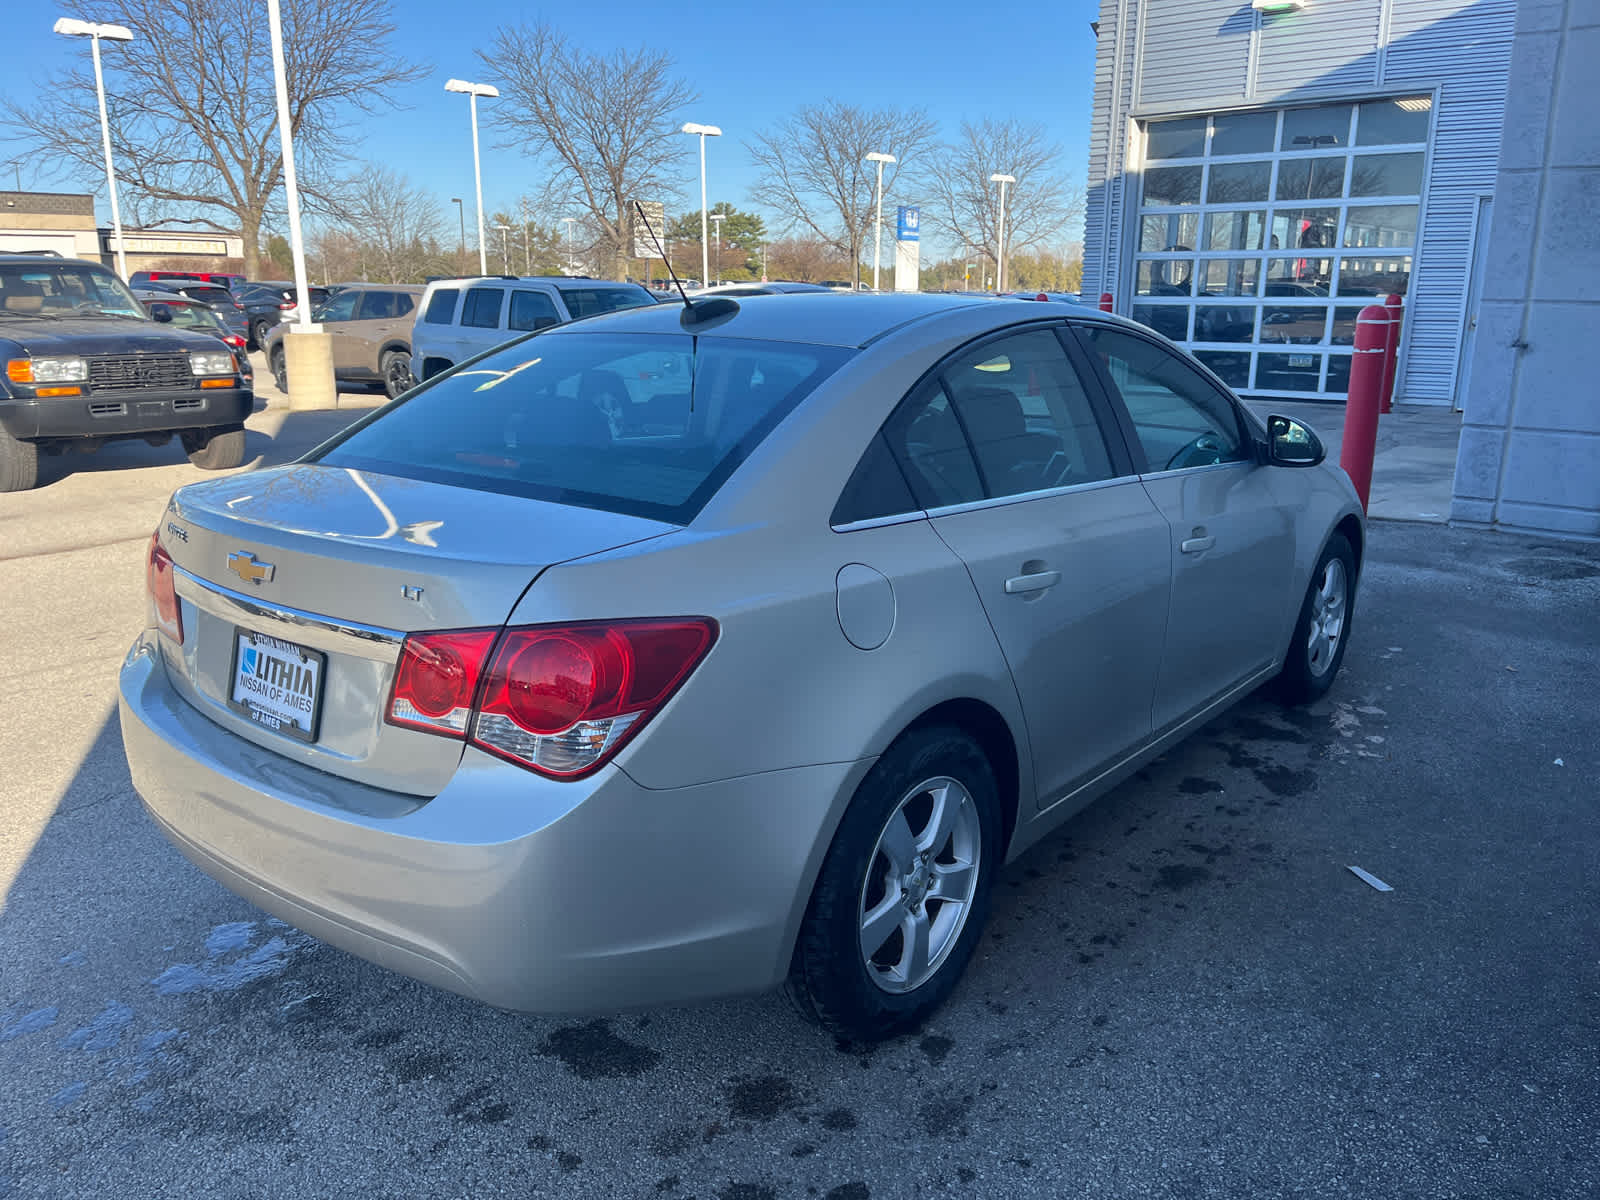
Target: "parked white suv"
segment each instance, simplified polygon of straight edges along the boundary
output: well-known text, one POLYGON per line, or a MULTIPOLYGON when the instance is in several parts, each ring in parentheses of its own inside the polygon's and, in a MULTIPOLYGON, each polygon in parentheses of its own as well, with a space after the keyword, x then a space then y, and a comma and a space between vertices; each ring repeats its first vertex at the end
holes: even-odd
POLYGON ((637 284, 576 277, 485 276, 434 280, 427 285, 412 335, 412 372, 418 380, 426 380, 474 356, 518 336, 568 321, 626 308, 648 306, 657 302, 650 292, 637 284))

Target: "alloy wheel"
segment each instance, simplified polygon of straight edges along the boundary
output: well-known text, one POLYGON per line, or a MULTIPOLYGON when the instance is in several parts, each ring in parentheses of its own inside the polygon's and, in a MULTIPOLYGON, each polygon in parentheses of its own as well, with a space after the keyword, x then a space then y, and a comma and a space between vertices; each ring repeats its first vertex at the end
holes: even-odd
POLYGON ((1326 563, 1312 595, 1311 616, 1307 642, 1307 662, 1312 676, 1320 677, 1327 672, 1335 660, 1344 629, 1348 602, 1348 581, 1344 563, 1339 557, 1331 557, 1326 563))

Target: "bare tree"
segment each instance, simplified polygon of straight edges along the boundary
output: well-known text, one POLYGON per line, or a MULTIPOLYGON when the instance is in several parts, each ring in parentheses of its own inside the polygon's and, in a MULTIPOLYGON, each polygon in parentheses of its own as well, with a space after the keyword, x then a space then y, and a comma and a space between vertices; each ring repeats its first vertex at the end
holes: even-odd
MULTIPOLYGON (((259 271, 262 222, 278 208, 283 169, 265 9, 256 0, 87 0, 73 11, 90 20, 127 25, 136 41, 105 54, 106 87, 118 177, 130 210, 142 219, 203 214, 214 229, 235 228, 242 237, 246 275, 259 271)), ((394 33, 389 0, 298 0, 282 9, 286 77, 299 183, 311 204, 335 202, 332 182, 352 114, 387 108, 392 90, 420 74, 389 46, 394 33)), ((7 102, 7 112, 26 140, 87 182, 103 171, 96 89, 86 53, 78 65, 47 80, 31 105, 7 102)))
POLYGON ((866 161, 867 153, 894 154, 898 163, 884 167, 884 193, 888 196, 901 172, 930 143, 936 127, 924 109, 865 109, 830 100, 818 105, 805 105, 769 132, 760 134, 746 146, 761 172, 753 192, 760 202, 784 215, 792 228, 799 227, 824 240, 851 264, 850 269, 859 283, 862 249, 871 232, 875 212, 877 165, 866 161))
POLYGON ((926 199, 921 215, 922 229, 945 235, 950 241, 978 249, 989 262, 996 262, 999 186, 989 180, 996 173, 1014 176, 1016 183, 1007 185, 1005 232, 1006 254, 1022 253, 1057 239, 1082 212, 1082 195, 1061 167, 1062 151, 1058 144, 1049 141, 1044 126, 1012 118, 1000 122, 987 118, 976 124, 963 121, 959 139, 938 149, 919 178, 926 199))
POLYGON ((369 166, 364 173, 350 180, 345 188, 344 216, 356 238, 371 251, 367 278, 385 278, 389 282, 400 282, 420 277, 443 229, 438 199, 422 189, 413 187, 405 177, 387 169, 369 166))
POLYGON ((850 272, 844 256, 833 243, 817 237, 793 237, 768 243, 768 274, 773 279, 803 282, 819 282, 825 279, 838 278, 850 272))
POLYGON ((628 208, 634 199, 665 201, 678 195, 678 166, 689 147, 679 134, 678 112, 699 95, 674 73, 673 61, 666 53, 644 49, 593 54, 578 49, 549 22, 500 28, 491 51, 479 55, 499 85, 502 97, 491 118, 506 134, 503 144, 520 148, 552 169, 550 180, 538 199, 541 212, 581 214, 588 250, 610 262, 617 278, 627 274, 633 232, 628 208))

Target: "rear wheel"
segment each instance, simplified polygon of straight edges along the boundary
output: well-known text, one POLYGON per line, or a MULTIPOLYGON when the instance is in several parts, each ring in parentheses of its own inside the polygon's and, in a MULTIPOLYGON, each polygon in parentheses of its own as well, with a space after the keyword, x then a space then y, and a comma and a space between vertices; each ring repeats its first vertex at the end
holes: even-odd
POLYGON ((1001 855, 998 793, 993 771, 980 746, 953 727, 914 730, 894 745, 872 769, 853 798, 824 861, 795 950, 786 987, 799 1010, 835 1034, 864 1042, 882 1039, 920 1024, 948 997, 971 957, 986 919, 993 878, 1001 855))
POLYGON ((1329 690, 1341 666, 1349 634, 1354 598, 1356 562, 1353 549, 1343 534, 1332 534, 1313 572, 1278 683, 1278 693, 1287 703, 1302 704, 1317 700, 1329 690))
POLYGON ((228 430, 201 430, 185 431, 180 434, 182 445, 191 463, 197 467, 207 470, 224 470, 240 466, 244 460, 246 435, 243 428, 228 430))
POLYGON ((0 492, 28 491, 36 486, 39 450, 36 444, 16 439, 3 429, 0 429, 0 492))
POLYGON ((250 327, 250 343, 252 349, 265 349, 267 332, 270 327, 270 323, 264 320, 255 320, 250 327))
POLYGON ((289 390, 287 372, 285 352, 281 344, 271 350, 269 361, 269 365, 275 384, 279 391, 287 394, 289 390))
POLYGON ((414 386, 416 381, 410 369, 409 356, 399 351, 387 351, 381 356, 380 367, 386 395, 392 399, 397 397, 414 386))

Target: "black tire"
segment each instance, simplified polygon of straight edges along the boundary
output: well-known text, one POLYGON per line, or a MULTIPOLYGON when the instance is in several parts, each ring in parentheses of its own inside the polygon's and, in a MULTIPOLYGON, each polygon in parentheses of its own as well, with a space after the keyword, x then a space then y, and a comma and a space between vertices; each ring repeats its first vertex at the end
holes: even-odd
POLYGON ((998 792, 993 769, 979 745, 964 732, 948 726, 913 730, 895 743, 873 767, 852 799, 825 858, 797 940, 785 989, 799 1011, 837 1036, 860 1042, 876 1041, 918 1026, 949 996, 973 954, 987 916, 993 881, 1003 853, 998 792), (892 818, 905 810, 907 827, 916 839, 916 807, 929 800, 927 831, 933 829, 935 800, 922 785, 939 780, 954 781, 964 792, 954 824, 966 833, 967 858, 955 852, 960 833, 922 853, 915 883, 897 877, 889 851, 879 848, 892 818), (898 981, 878 960, 910 955, 903 924, 921 913, 931 929, 928 972, 902 990, 892 990, 898 981), (951 869, 972 861, 971 839, 976 836, 977 850, 970 899, 950 910, 946 936, 936 935, 948 903, 925 889, 948 858, 951 869), (884 911, 892 931, 870 959, 863 944, 864 915, 869 910, 884 911), (893 895, 881 892, 885 884, 898 890, 893 895))
POLYGON ((415 385, 416 381, 410 369, 409 355, 399 351, 390 351, 383 352, 380 359, 380 372, 383 378, 385 393, 390 399, 394 399, 415 385))
POLYGON ((269 365, 275 384, 279 391, 287 394, 289 390, 287 373, 285 352, 281 344, 271 350, 269 358, 269 365))
POLYGON ((183 431, 180 435, 181 442, 190 462, 196 467, 207 470, 224 470, 238 467, 244 462, 246 434, 243 428, 226 430, 201 430, 183 431))
POLYGON ((249 348, 259 350, 265 349, 267 333, 272 324, 264 320, 257 320, 250 325, 250 344, 249 348))
POLYGON ((1347 538, 1336 532, 1329 539, 1312 574, 1276 687, 1279 698, 1287 704, 1306 704, 1321 698, 1331 687, 1339 671, 1348 643, 1356 591, 1356 556, 1347 538), (1328 596, 1342 589, 1337 611, 1338 624, 1330 640, 1328 596), (1330 582, 1330 574, 1338 576, 1330 582))
POLYGON ((0 492, 14 492, 34 489, 37 484, 39 449, 36 444, 16 439, 3 429, 0 429, 0 492))

